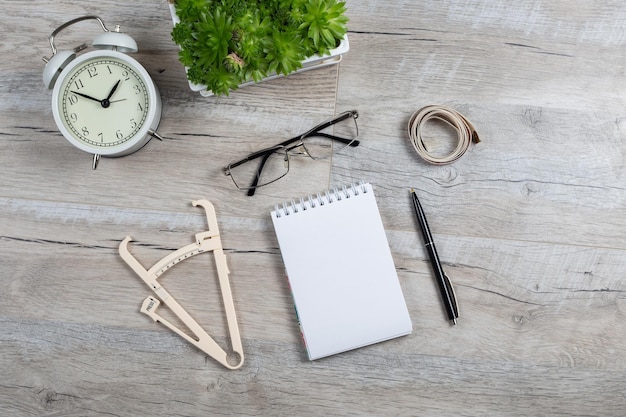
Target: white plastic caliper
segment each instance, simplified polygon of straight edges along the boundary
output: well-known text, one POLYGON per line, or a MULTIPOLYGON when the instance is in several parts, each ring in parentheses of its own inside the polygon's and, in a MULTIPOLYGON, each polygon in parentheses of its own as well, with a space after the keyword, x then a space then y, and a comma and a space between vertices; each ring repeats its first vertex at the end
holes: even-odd
POLYGON ((147 271, 128 250, 128 244, 132 239, 129 235, 122 241, 119 247, 120 256, 141 278, 154 292, 158 298, 149 295, 144 301, 140 311, 148 315, 155 321, 161 323, 210 356, 229 369, 237 369, 243 365, 244 357, 228 275, 229 271, 223 251, 214 206, 207 200, 191 201, 194 206, 203 206, 206 212, 209 230, 195 235, 195 243, 187 245, 166 256, 149 269, 147 271), (221 348, 214 340, 157 281, 161 275, 175 265, 195 255, 209 251, 213 251, 215 258, 221 292, 233 351, 238 355, 237 364, 231 364, 228 360, 228 353, 221 348), (161 301, 182 321, 195 336, 194 338, 190 336, 156 313, 161 301))

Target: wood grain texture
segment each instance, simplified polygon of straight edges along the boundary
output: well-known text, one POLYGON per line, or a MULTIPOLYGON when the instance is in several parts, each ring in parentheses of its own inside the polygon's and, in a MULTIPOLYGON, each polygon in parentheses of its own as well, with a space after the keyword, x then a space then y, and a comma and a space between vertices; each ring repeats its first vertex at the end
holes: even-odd
MULTIPOLYGON (((588 2, 456 0, 452 2, 348 0, 350 51, 340 64, 241 89, 227 97, 204 98, 190 91, 170 35, 171 25, 166 2, 0 1, 3 10, 0 73, 0 355, 0 416, 318 416, 322 415, 617 416, 626 415, 626 175, 626 87, 624 81, 626 7, 619 2, 594 0, 588 2), (373 184, 414 329, 412 335, 312 362, 306 359, 269 214, 273 204, 362 178, 373 184), (141 49, 136 56, 157 82, 163 99, 163 118, 158 130, 165 138, 128 157, 102 160, 97 171, 90 170, 90 156, 70 146, 53 125, 49 91, 42 85, 43 56, 49 56, 48 34, 63 22, 83 14, 95 14, 133 36, 141 49), (120 258, 116 249, 124 236, 133 235, 132 252, 147 267, 188 242, 207 226, 203 211, 190 205, 195 198, 209 199, 216 208, 247 361, 237 372, 226 369, 138 311, 149 290, 120 258), (358 108, 361 145, 320 162, 295 158, 289 175, 250 198, 235 189, 221 167, 247 153, 279 142, 336 113, 358 108), (483 140, 453 165, 434 167, 421 161, 409 143, 405 127, 412 112, 427 104, 447 104, 472 120, 483 140), (410 203, 411 186, 422 199, 443 265, 456 287, 461 316, 457 327, 448 327, 410 203)), ((229 343, 210 256, 198 256, 175 267, 160 281, 223 347, 229 343)), ((58 38, 63 49, 91 40, 100 28, 85 23, 58 38)), ((453 133, 432 125, 434 140, 452 141, 453 133)))

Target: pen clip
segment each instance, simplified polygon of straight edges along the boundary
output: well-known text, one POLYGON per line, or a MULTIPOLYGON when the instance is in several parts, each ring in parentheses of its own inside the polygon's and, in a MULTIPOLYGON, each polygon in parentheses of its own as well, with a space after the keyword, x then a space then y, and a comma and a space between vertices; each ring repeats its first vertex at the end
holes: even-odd
POLYGON ((459 316, 456 295, 453 287, 451 281, 445 272, 443 273, 444 279, 444 283, 446 287, 448 293, 450 297, 451 305, 453 311, 454 319, 453 317, 453 322, 456 326, 457 322, 456 320, 459 316))

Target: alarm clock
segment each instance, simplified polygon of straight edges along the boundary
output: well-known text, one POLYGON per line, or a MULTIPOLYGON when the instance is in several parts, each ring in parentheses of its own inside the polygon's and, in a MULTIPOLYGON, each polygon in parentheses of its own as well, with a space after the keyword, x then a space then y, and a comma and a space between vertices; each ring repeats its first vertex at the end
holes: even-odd
POLYGON ((113 32, 109 30, 98 16, 84 16, 66 22, 55 30, 49 37, 52 54, 51 58, 44 58, 46 64, 43 74, 43 82, 52 92, 52 111, 56 125, 65 138, 78 149, 93 154, 92 169, 96 169, 100 157, 117 157, 130 154, 140 149, 154 137, 162 139, 156 132, 161 116, 161 99, 156 85, 143 66, 127 54, 138 51, 136 42, 128 35, 120 32, 119 24, 113 32), (104 32, 94 38, 93 45, 97 50, 76 55, 87 46, 83 44, 72 51, 57 51, 54 42, 55 36, 70 25, 89 19, 97 20, 104 32))

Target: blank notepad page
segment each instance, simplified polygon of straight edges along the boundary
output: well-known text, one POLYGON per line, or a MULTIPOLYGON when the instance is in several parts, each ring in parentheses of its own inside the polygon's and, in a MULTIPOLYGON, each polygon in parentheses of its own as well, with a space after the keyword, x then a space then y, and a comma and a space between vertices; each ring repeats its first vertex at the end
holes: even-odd
POLYGON ((412 331, 412 326, 393 261, 373 190, 370 184, 357 184, 278 206, 271 214, 308 354, 311 360, 364 346, 408 334, 412 331))

